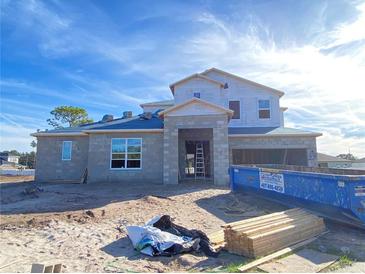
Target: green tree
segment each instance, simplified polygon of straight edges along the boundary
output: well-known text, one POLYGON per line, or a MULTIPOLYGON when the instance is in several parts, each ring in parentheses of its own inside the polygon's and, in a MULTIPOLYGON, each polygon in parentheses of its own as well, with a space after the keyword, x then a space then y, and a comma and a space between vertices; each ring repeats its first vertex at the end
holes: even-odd
POLYGON ((356 157, 352 154, 350 153, 346 153, 348 154, 340 154, 335 157, 348 160, 355 160, 358 158, 356 157))
POLYGON ((21 153, 19 159, 19 164, 26 166, 31 169, 35 168, 35 152, 33 151, 31 152, 29 152, 21 153))
POLYGON ((0 153, 8 153, 12 155, 19 156, 20 156, 21 153, 16 150, 5 150, 0 153))
POLYGON ((69 127, 74 127, 78 126, 82 124, 93 122, 93 120, 89 118, 86 110, 82 108, 70 106, 60 106, 53 109, 50 113, 53 117, 49 119, 47 119, 48 124, 52 126, 57 129, 63 128, 66 126, 65 125, 69 127))
POLYGON ((37 144, 35 140, 31 140, 33 141, 30 143, 30 145, 34 150, 37 146, 37 144))

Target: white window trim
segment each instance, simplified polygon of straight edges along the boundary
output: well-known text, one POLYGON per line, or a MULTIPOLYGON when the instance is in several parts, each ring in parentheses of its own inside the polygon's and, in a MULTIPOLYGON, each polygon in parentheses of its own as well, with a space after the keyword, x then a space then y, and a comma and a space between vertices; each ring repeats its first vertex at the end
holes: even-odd
POLYGON ((62 146, 62 161, 71 161, 72 159, 72 141, 63 141, 62 146), (64 158, 64 147, 65 143, 71 143, 70 150, 70 158, 68 159, 64 158))
MULTIPOLYGON (((142 168, 142 156, 143 142, 142 138, 125 138, 122 137, 118 138, 111 138, 110 147, 110 170, 141 170, 142 168), (125 164, 127 165, 128 155, 128 146, 127 148, 128 139, 139 139, 141 143, 140 162, 140 167, 138 168, 130 168, 126 167, 122 168, 112 168, 112 141, 116 139, 125 139, 126 141, 126 152, 125 156, 126 156, 125 160, 125 164)), ((133 154, 137 154, 135 153, 130 153, 133 154)))
POLYGON ((271 120, 272 115, 271 104, 271 100, 269 99, 261 98, 257 100, 257 114, 258 120, 271 120), (260 110, 269 110, 270 116, 269 118, 260 118, 260 110), (259 103, 260 100, 265 100, 269 101, 269 108, 260 108, 259 103))
POLYGON ((241 121, 242 119, 242 110, 241 106, 242 104, 240 99, 229 99, 228 102, 228 110, 229 108, 230 102, 233 101, 238 101, 239 103, 239 118, 233 118, 230 120, 237 121, 241 121))

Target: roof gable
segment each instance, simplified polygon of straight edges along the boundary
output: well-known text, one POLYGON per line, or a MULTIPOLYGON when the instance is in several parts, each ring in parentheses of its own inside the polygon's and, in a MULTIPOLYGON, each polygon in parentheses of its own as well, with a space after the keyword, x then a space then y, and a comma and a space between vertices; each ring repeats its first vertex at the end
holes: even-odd
POLYGON ((321 153, 317 153, 317 156, 318 162, 351 162, 351 161, 333 156, 327 154, 321 153))
POLYGON ((185 102, 174 106, 163 111, 158 114, 161 116, 169 115, 172 116, 186 116, 203 115, 226 114, 231 118, 233 114, 233 111, 217 105, 211 103, 197 98, 193 98, 185 102))
POLYGON ((183 83, 192 79, 197 78, 205 80, 217 85, 223 88, 224 87, 224 83, 218 81, 210 78, 201 74, 195 73, 197 74, 193 74, 174 83, 173 82, 170 86, 170 89, 174 95, 175 90, 175 86, 183 83))
POLYGON ((213 67, 213 68, 208 69, 201 73, 199 74, 202 75, 203 75, 209 78, 209 76, 207 76, 210 72, 214 72, 239 80, 248 84, 256 86, 263 89, 268 90, 275 93, 279 95, 279 97, 283 96, 284 94, 284 92, 264 85, 258 83, 233 74, 227 72, 213 67))

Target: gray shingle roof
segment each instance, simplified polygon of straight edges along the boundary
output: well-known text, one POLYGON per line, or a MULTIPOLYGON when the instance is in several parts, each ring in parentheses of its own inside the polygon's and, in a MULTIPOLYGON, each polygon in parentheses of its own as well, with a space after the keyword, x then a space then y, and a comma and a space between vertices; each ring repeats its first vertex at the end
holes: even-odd
POLYGON ((91 128, 91 130, 106 130, 127 129, 162 129, 163 127, 163 120, 154 115, 153 115, 151 119, 145 119, 141 117, 125 122, 108 125, 103 126, 94 128, 91 128))
POLYGON ((321 153, 317 153, 317 156, 318 162, 350 162, 349 160, 340 158, 325 154, 321 153))
POLYGON ((144 103, 140 105, 142 106, 157 105, 165 106, 174 105, 174 100, 164 100, 163 101, 159 101, 144 103))

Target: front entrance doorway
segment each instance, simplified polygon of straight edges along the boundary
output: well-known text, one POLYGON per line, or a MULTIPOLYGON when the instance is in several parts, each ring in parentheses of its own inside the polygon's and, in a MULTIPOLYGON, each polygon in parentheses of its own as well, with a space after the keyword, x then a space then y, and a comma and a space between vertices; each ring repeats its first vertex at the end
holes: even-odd
POLYGON ((184 177, 187 179, 206 179, 211 177, 210 158, 210 141, 195 141, 185 140, 185 158, 184 177))

